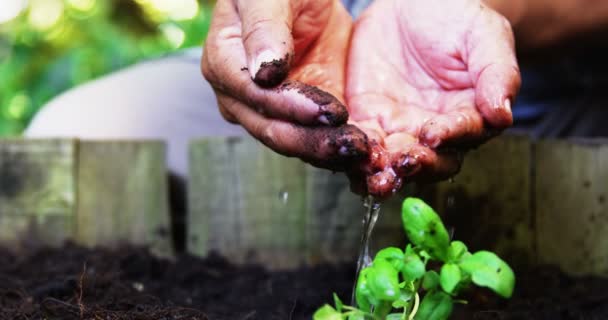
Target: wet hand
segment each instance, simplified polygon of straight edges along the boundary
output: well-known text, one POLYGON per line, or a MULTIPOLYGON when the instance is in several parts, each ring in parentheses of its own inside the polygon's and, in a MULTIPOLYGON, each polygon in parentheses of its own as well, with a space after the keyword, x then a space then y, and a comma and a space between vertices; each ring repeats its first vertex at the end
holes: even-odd
POLYGON ((340 171, 368 155, 367 136, 356 127, 347 124, 348 112, 343 103, 345 66, 349 38, 352 28, 352 19, 338 0, 284 0, 262 1, 240 0, 218 0, 216 6, 201 65, 203 74, 213 87, 216 93, 220 110, 225 119, 241 125, 256 138, 272 149, 284 155, 298 157, 314 165, 340 171))
POLYGON ((520 86, 520 76, 514 50, 513 34, 507 20, 478 0, 376 0, 360 17, 354 28, 347 69, 346 99, 350 114, 350 121, 368 134, 372 150, 369 160, 357 171, 351 171, 350 176, 355 190, 362 193, 370 193, 381 197, 389 195, 401 187, 404 180, 439 180, 452 176, 458 171, 465 151, 482 143, 512 124, 511 103, 520 86))

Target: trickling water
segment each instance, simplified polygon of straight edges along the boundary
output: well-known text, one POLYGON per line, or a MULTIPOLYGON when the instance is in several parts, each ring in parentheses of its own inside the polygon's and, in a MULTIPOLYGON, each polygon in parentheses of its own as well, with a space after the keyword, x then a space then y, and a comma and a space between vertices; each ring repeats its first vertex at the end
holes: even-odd
POLYGON ((447 198, 447 205, 448 209, 454 207, 455 201, 455 197, 452 195, 448 195, 447 198))
POLYGON ((288 199, 289 195, 289 193, 285 190, 281 190, 278 195, 279 199, 283 204, 287 204, 288 199))
POLYGON ((371 235, 378 218, 380 210, 380 203, 375 200, 373 196, 369 196, 364 199, 364 206, 366 210, 363 220, 363 227, 358 258, 357 263, 357 267, 354 285, 353 288, 351 300, 351 305, 356 307, 356 301, 355 296, 356 286, 360 271, 372 263, 372 259, 369 250, 371 235))

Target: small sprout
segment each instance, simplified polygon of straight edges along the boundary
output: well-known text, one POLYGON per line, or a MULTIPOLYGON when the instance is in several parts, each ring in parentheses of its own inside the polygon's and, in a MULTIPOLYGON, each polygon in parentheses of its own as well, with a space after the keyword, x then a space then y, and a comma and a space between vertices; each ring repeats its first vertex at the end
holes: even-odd
POLYGON ((506 299, 512 295, 515 282, 514 273, 506 263, 493 253, 486 251, 481 251, 471 254, 465 244, 460 241, 449 241, 448 233, 436 212, 420 199, 406 198, 402 208, 402 217, 406 234, 411 243, 406 247, 405 251, 395 247, 389 247, 379 251, 371 265, 361 270, 355 288, 355 298, 358 308, 344 305, 338 296, 334 294, 335 308, 326 304, 315 312, 312 320, 445 320, 449 318, 455 303, 467 303, 456 298, 458 291, 473 284, 489 288, 506 299), (427 263, 432 260, 441 264, 432 263, 436 268, 427 271, 427 263), (427 292, 420 302, 420 288, 427 292))
POLYGON ((467 253, 468 253, 468 249, 466 245, 463 242, 459 241, 452 241, 449 248, 448 249, 448 261, 451 262, 456 262, 460 259, 467 253))
POLYGON ((336 293, 333 293, 334 302, 336 309, 338 312, 342 312, 343 304, 342 302, 336 293))
POLYGON ((342 320, 343 318, 341 312, 340 312, 336 310, 331 306, 327 304, 326 304, 315 312, 313 316, 313 320, 342 320))

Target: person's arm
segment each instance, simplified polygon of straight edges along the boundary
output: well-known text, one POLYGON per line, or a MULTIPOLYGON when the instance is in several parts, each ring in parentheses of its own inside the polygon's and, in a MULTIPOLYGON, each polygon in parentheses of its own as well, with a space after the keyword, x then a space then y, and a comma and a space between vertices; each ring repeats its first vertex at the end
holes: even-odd
POLYGON ((608 31, 608 1, 604 0, 484 0, 488 5, 506 17, 512 25, 517 41, 518 48, 523 50, 534 49, 559 43, 562 40, 578 34, 597 31, 604 29, 608 31))

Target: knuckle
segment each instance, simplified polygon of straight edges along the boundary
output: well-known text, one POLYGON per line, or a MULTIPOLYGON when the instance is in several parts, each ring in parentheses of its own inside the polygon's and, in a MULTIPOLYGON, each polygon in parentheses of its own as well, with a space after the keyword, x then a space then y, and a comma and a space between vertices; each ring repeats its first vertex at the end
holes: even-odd
POLYGON ((276 126, 272 124, 268 124, 268 125, 262 127, 259 132, 260 132, 259 137, 258 137, 261 142, 271 148, 276 148, 277 132, 276 126))
POLYGON ((237 124, 239 123, 234 115, 227 110, 223 105, 219 105, 219 111, 222 117, 228 122, 233 124, 237 124))
POLYGON ((247 43, 251 41, 255 41, 255 39, 264 35, 269 29, 268 25, 272 23, 272 19, 267 19, 259 18, 254 21, 247 29, 243 36, 243 43, 247 43))
POLYGON ((201 72, 204 78, 210 82, 214 81, 214 73, 213 73, 209 62, 207 56, 207 54, 204 54, 203 59, 201 59, 201 72))

